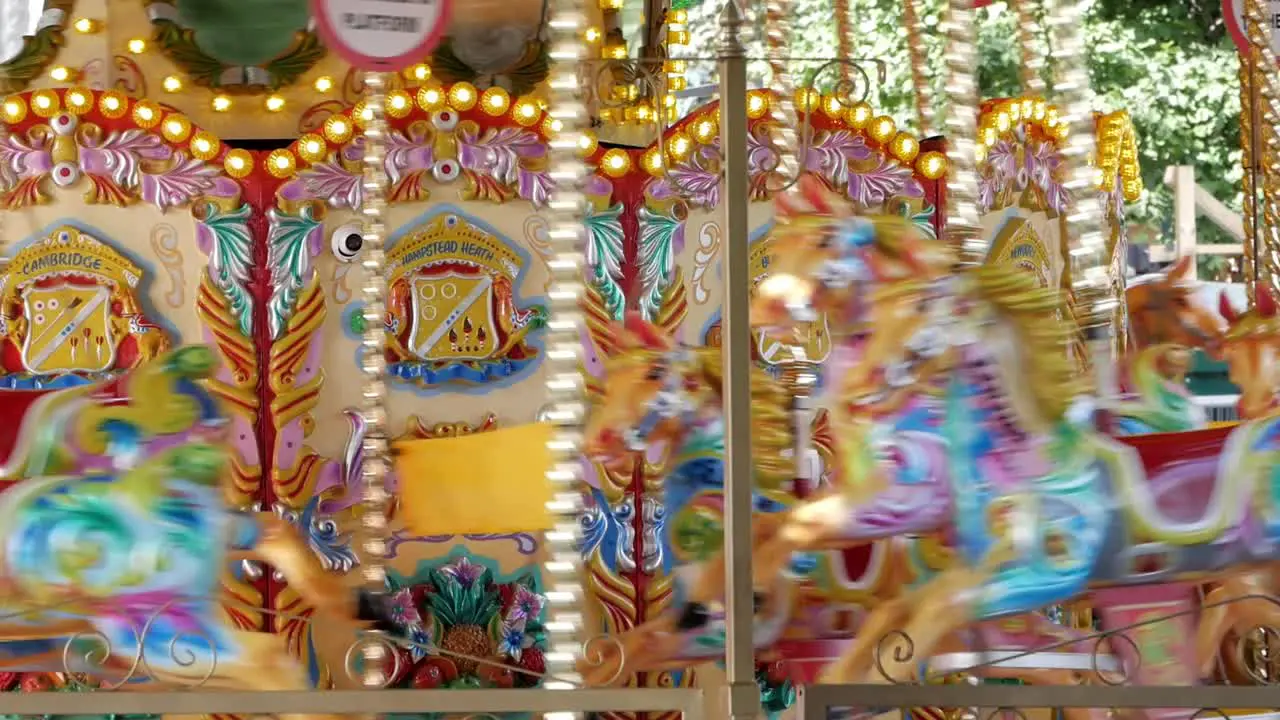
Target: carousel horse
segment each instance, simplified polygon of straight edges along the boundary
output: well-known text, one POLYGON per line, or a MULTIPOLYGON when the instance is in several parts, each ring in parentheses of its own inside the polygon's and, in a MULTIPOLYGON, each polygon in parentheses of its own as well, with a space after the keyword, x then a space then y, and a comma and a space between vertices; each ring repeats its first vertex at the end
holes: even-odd
MULTIPOLYGON (((604 391, 591 410, 585 435, 584 454, 596 461, 630 468, 637 453, 657 454, 669 473, 662 483, 665 514, 660 539, 665 570, 675 574, 676 607, 692 607, 684 601, 701 563, 718 562, 723 541, 724 494, 723 489, 724 437, 721 394, 723 373, 719 348, 684 348, 639 316, 631 313, 611 339, 617 350, 604 361, 604 391)), ((699 604, 693 614, 678 618, 662 617, 610 638, 612 644, 591 643, 581 669, 588 685, 607 685, 636 671, 656 671, 687 667, 724 656, 724 617, 699 604)), ((759 369, 752 378, 755 528, 763 531, 794 499, 783 489, 794 479, 791 420, 787 390, 759 369)), ((756 647, 771 646, 781 635, 789 619, 790 601, 775 603, 772 614, 757 624, 756 647)), ((779 592, 791 598, 795 583, 783 582, 779 592)))
MULTIPOLYGON (((580 670, 589 686, 607 685, 635 673, 684 668, 722 658, 724 650, 723 579, 723 437, 719 348, 683 349, 656 327, 630 315, 624 328, 616 330, 619 349, 606 362, 603 393, 590 417, 584 450, 599 462, 631 462, 634 455, 660 445, 672 449, 671 472, 662 482, 668 521, 663 526, 664 557, 678 561, 676 613, 670 613, 609 638, 613 644, 589 643, 580 670)), ((987 677, 1012 677, 1030 682, 1057 684, 1076 681, 1073 673, 1115 670, 1113 661, 1080 633, 1055 624, 1040 613, 980 628, 980 638, 953 636, 950 648, 971 655, 974 647, 1001 648, 1005 655, 1017 655, 1010 642, 1052 647, 1081 661, 1073 668, 1066 657, 1058 657, 1058 669, 1029 667, 1024 663, 986 669, 987 677)), ((758 543, 768 536, 794 499, 760 487, 776 487, 790 478, 790 467, 778 463, 790 450, 786 391, 761 371, 752 381, 755 472, 757 513, 752 524, 758 543)), ((762 607, 752 640, 758 653, 769 650, 793 621, 796 575, 779 567, 768 607, 762 607)), ((908 542, 880 539, 890 572, 903 565, 901 559, 932 543, 932 539, 908 542)), ((803 554, 866 543, 857 537, 819 540, 795 549, 803 554)), ((879 601, 910 604, 912 598, 904 575, 879 601)), ((1086 709, 1078 717, 1090 717, 1086 709)))
MULTIPOLYGON (((1280 316, 1274 295, 1268 287, 1260 285, 1257 289, 1255 306, 1245 311, 1236 311, 1225 292, 1219 297, 1219 312, 1228 324, 1219 347, 1220 354, 1227 364, 1230 381, 1241 389, 1237 413, 1246 430, 1254 428, 1246 437, 1253 448, 1271 453, 1274 444, 1259 444, 1267 438, 1258 432, 1274 428, 1280 405, 1276 402, 1280 389, 1280 316)), ((1268 572, 1239 573, 1207 591, 1204 602, 1206 608, 1201 619, 1202 632, 1198 654, 1202 676, 1212 673, 1213 665, 1208 656, 1212 648, 1223 646, 1222 641, 1233 632, 1240 639, 1259 627, 1275 628, 1280 617, 1271 601, 1263 598, 1275 596, 1275 589, 1268 572)), ((1241 666, 1241 658, 1223 651, 1219 655, 1229 668, 1241 666)), ((1245 669, 1240 675, 1255 675, 1252 671, 1245 669)), ((1255 676, 1254 681, 1265 680, 1255 676)))
POLYGON ((216 356, 204 346, 167 351, 154 361, 104 383, 50 391, 11 391, 0 393, 7 421, 0 437, 5 446, 0 517, 0 671, 93 673, 109 685, 149 682, 259 690, 307 689, 310 685, 304 666, 289 652, 284 636, 237 629, 220 603, 220 580, 237 560, 250 558, 275 566, 323 615, 389 625, 389 610, 376 597, 350 591, 339 577, 327 573, 294 528, 276 517, 228 509, 220 487, 230 459, 224 435, 228 424, 212 394, 199 383, 215 370, 216 356))
POLYGON ((1208 423, 1203 409, 1195 403, 1184 382, 1196 349, 1217 352, 1223 333, 1223 319, 1196 298, 1196 282, 1189 277, 1193 259, 1184 256, 1167 271, 1137 278, 1126 289, 1126 304, 1128 315, 1128 357, 1123 360, 1122 384, 1126 394, 1120 398, 1103 400, 1102 406, 1108 413, 1111 431, 1120 435, 1134 435, 1156 432, 1175 432, 1204 428, 1208 423))
MULTIPOLYGON (((1271 486, 1276 418, 1267 417, 1233 428, 1207 481, 1206 499, 1190 517, 1165 511, 1148 484, 1140 442, 1155 436, 1113 439, 1093 429, 1091 408, 1065 350, 1073 330, 1062 321, 1063 297, 1012 269, 988 266, 959 268, 945 247, 931 244, 905 223, 854 217, 809 183, 801 189, 810 206, 791 214, 790 225, 777 239, 769 276, 757 289, 752 322, 764 328, 788 328, 828 311, 851 364, 836 387, 848 412, 866 414, 869 404, 886 408, 887 416, 864 434, 865 453, 908 430, 903 419, 918 410, 904 399, 920 395, 928 408, 919 431, 940 435, 946 447, 941 459, 950 467, 951 511, 940 528, 952 536, 961 563, 922 586, 910 608, 881 607, 873 613, 901 612, 888 626, 903 627, 915 650, 882 658, 879 640, 858 641, 844 663, 841 680, 908 681, 916 674, 918 657, 929 657, 942 639, 971 624, 1071 601, 1093 588, 1180 582, 1228 582, 1253 569, 1273 569, 1280 551, 1280 505, 1271 486)), ((767 544, 789 545, 826 531, 821 524, 838 524, 895 495, 897 487, 872 471, 848 486, 854 491, 819 500, 825 508, 796 507, 767 544)), ((1269 624, 1277 610, 1246 603, 1223 612, 1266 616, 1269 624)), ((1180 440, 1190 432, 1163 436, 1180 440)))

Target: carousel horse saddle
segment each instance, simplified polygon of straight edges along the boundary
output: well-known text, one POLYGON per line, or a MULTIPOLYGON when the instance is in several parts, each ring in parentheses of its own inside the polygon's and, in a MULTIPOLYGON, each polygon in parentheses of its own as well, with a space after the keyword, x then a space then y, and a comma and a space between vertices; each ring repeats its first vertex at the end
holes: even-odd
POLYGON ((1157 433, 1115 439, 1133 449, 1141 463, 1143 472, 1112 474, 1119 486, 1114 488, 1117 502, 1128 509, 1129 521, 1134 530, 1148 539, 1175 546, 1201 545, 1221 537, 1240 520, 1248 498, 1237 478, 1220 471, 1223 450, 1235 427, 1214 427, 1205 429, 1174 433, 1157 433))

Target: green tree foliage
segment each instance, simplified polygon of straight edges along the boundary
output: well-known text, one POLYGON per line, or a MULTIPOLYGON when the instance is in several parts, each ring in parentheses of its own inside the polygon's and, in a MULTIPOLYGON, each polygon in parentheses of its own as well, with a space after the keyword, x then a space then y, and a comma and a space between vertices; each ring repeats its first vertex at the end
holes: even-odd
MULTIPOLYGON (((1083 30, 1089 52, 1088 62, 1097 110, 1129 110, 1138 134, 1147 196, 1129 211, 1136 242, 1170 242, 1172 238, 1172 201, 1162 176, 1167 165, 1194 164, 1198 182, 1233 209, 1240 208, 1239 94, 1237 53, 1225 31, 1218 0, 1097 0, 1083 30)), ((851 0, 857 56, 882 60, 885 74, 883 83, 872 73, 871 104, 894 117, 901 127, 918 129, 901 0, 851 0)), ((978 12, 979 76, 984 98, 1020 94, 1021 50, 1018 45, 1013 12, 1002 1, 978 12)), ((793 32, 790 55, 809 58, 835 57, 837 42, 832 0, 791 0, 793 32)), ((943 42, 939 27, 944 0, 916 0, 923 24, 931 98, 937 98, 943 80, 941 58, 943 42)), ((693 36, 691 54, 703 57, 714 54, 718 0, 705 0, 691 11, 693 36)), ((1206 221, 1198 223, 1202 242, 1227 242, 1227 237, 1206 221)), ((711 81, 710 64, 697 64, 689 69, 693 83, 711 81)), ((813 80, 820 87, 832 87, 839 72, 832 67, 813 80)), ((762 62, 752 68, 755 82, 766 85, 768 76, 762 62)), ((797 63, 797 78, 812 73, 819 63, 797 63)), ((1047 37, 1035 37, 1034 51, 1045 54, 1050 47, 1047 37)), ((757 34, 749 50, 758 58, 763 51, 757 34)))

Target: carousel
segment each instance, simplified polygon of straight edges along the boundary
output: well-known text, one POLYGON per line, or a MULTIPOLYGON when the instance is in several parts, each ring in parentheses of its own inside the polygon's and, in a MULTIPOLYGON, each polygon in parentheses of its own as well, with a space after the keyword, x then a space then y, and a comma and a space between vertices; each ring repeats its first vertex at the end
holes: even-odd
MULTIPOLYGON (((763 57, 751 58, 748 17, 735 1, 714 12, 718 45, 694 46, 690 0, 459 1, 421 54, 376 71, 336 46, 332 2, 224 0, 8 0, 0 11, 0 450, 0 714, 99 717, 134 714, 343 716, 680 718, 975 717, 979 714, 1199 717, 1202 708, 1266 708, 1280 614, 1267 570, 1274 567, 1277 294, 1260 258, 1246 307, 1199 303, 1189 257, 1157 274, 1127 281, 1125 207, 1143 196, 1137 137, 1125 109, 1091 106, 1076 10, 1044 2, 1062 51, 1014 97, 984 98, 976 84, 971 0, 949 1, 944 68, 924 67, 920 12, 905 0, 903 60, 912 66, 918 116, 897 119, 875 108, 877 62, 853 60, 854 17, 836 0, 841 53, 794 84, 786 0, 760 3, 763 57), (1224 359, 1241 394, 1240 423, 1209 424, 1185 386, 1196 352, 1224 359), (753 60, 769 69, 767 87, 746 84, 753 60), (946 98, 929 97, 930 76, 946 74, 946 98)), ((1269 102, 1279 97, 1257 1, 1246 7, 1246 91, 1269 102)), ((1257 177, 1256 235, 1263 246, 1276 217, 1257 177)), ((1267 111, 1257 116, 1259 152, 1277 142, 1267 111)), ((1271 709, 1215 711, 1261 720, 1271 709)), ((1028 26, 1037 2, 1013 3, 1028 26)))

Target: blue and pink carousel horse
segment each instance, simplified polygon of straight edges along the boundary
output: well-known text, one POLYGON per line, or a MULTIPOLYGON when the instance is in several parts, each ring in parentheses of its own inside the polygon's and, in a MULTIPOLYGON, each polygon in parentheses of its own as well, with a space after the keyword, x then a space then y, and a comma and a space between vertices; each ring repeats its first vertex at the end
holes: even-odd
POLYGON ((221 486, 229 462, 226 419, 202 382, 215 370, 215 355, 203 346, 174 350, 114 380, 67 389, 0 392, 0 671, 92 673, 112 686, 170 684, 262 690, 306 689, 310 685, 303 667, 288 651, 283 636, 236 629, 221 604, 220 581, 238 559, 252 558, 275 566, 322 613, 347 620, 386 621, 380 598, 350 591, 337 576, 325 572, 313 552, 291 526, 275 517, 228 509, 221 486))

